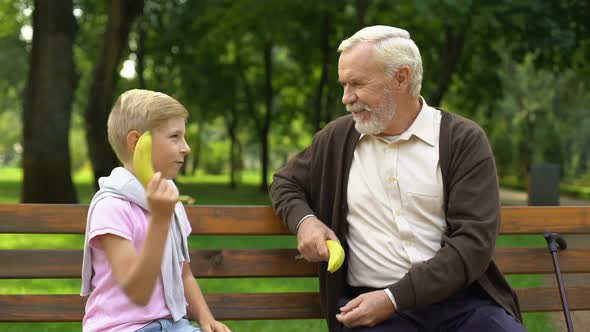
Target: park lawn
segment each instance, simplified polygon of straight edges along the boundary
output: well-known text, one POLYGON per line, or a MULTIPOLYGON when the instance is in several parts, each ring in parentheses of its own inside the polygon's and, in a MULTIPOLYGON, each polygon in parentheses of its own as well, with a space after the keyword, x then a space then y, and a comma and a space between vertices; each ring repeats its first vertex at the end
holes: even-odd
MULTIPOLYGON (((228 176, 213 176, 200 174, 194 178, 179 177, 179 188, 181 193, 190 195, 196 198, 198 204, 249 205, 269 205, 268 194, 258 188, 257 174, 245 173, 242 178, 243 183, 233 190, 228 187, 228 176)), ((205 293, 228 292, 273 292, 318 291, 318 284, 315 278, 286 278, 210 279, 203 278, 198 280, 205 293)), ((292 236, 277 237, 261 236, 193 236, 189 241, 191 248, 251 248, 296 247, 296 239, 292 236)), ((0 294, 40 294, 44 293, 65 294, 78 294, 80 287, 80 279, 50 279, 20 280, 0 280, 0 294)), ((0 248, 73 249, 83 247, 83 235, 15 235, 0 234, 0 248)), ((287 320, 285 321, 230 321, 224 322, 234 331, 326 331, 326 325, 323 320, 287 320)), ((19 202, 21 176, 20 169, 0 169, 0 203, 14 203, 19 202)), ((81 331, 81 323, 0 323, 0 331, 81 331)), ((530 331, 556 331, 546 313, 525 314, 525 324, 530 331)), ((543 239, 530 236, 506 236, 499 239, 499 246, 528 245, 544 246, 543 239)), ((75 181, 81 202, 87 204, 94 190, 91 184, 91 177, 86 173, 75 176, 75 181)), ((542 282, 541 276, 509 276, 509 280, 514 287, 539 286, 542 282)))

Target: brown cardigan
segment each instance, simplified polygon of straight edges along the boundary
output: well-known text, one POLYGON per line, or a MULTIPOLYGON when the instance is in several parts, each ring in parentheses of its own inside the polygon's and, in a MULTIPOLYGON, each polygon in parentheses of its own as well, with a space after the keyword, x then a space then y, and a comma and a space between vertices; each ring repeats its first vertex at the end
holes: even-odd
MULTIPOLYGON (((442 240, 442 248, 429 260, 412 266, 402 279, 388 287, 394 296, 399 310, 408 309, 441 301, 474 282, 478 282, 492 298, 518 320, 522 319, 517 298, 492 259, 500 223, 500 205, 495 163, 485 132, 475 122, 442 110, 440 134, 440 159, 443 181, 447 231, 442 240)), ((347 252, 346 236, 347 230, 347 184, 354 151, 360 135, 354 127, 354 120, 350 114, 334 120, 315 135, 312 144, 293 158, 275 174, 270 190, 273 208, 294 234, 298 221, 307 214, 313 214, 335 232, 347 252)), ((335 274, 327 274, 325 265, 320 270, 320 288, 323 307, 330 331, 341 331, 341 324, 334 318, 338 311, 337 302, 345 287, 347 263, 335 274)))

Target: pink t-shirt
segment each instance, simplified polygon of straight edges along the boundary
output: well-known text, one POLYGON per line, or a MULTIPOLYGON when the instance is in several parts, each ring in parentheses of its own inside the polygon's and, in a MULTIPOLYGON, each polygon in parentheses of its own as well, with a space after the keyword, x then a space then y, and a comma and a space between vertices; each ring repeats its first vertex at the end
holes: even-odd
MULTIPOLYGON (((98 202, 95 207, 91 218, 88 238, 92 257, 92 266, 94 273, 91 283, 93 290, 87 300, 83 322, 83 330, 88 332, 101 331, 136 331, 154 320, 171 317, 170 313, 166 305, 161 275, 159 275, 151 298, 148 304, 142 307, 135 304, 130 300, 117 283, 104 251, 96 237, 105 234, 113 234, 132 241, 138 253, 143 246, 147 233, 149 222, 149 214, 139 206, 126 200, 111 197, 107 197, 98 202)), ((181 225, 185 225, 188 235, 192 231, 184 209, 180 217, 181 225)))

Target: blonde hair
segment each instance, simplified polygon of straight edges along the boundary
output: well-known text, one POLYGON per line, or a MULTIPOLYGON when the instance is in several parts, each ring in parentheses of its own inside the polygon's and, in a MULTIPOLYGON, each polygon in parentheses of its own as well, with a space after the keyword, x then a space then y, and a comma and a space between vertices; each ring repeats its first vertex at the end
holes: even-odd
POLYGON ((385 74, 390 78, 403 66, 407 66, 411 69, 410 86, 410 94, 415 97, 419 96, 421 88, 423 74, 422 61, 419 49, 410 36, 409 32, 403 29, 389 26, 377 25, 363 28, 347 39, 343 40, 339 46, 338 52, 342 52, 350 48, 363 41, 374 41, 375 54, 385 67, 385 74))
POLYGON ((140 134, 148 130, 152 130, 162 124, 170 118, 179 117, 187 118, 189 113, 183 105, 173 98, 163 93, 148 90, 135 89, 127 91, 120 95, 112 108, 108 119, 107 126, 109 143, 119 159, 123 162, 129 161, 131 157, 127 148, 127 135, 132 131, 138 131, 140 134))

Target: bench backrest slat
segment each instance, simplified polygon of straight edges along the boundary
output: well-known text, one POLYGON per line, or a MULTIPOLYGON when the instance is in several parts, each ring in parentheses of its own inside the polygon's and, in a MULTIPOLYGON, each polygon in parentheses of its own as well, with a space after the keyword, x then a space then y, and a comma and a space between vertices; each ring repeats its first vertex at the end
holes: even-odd
MULTIPOLYGON (((199 278, 258 277, 312 277, 317 276, 318 265, 294 259, 298 252, 294 249, 236 249, 232 250, 196 249, 191 249, 191 266, 195 275, 199 278)), ((79 278, 81 269, 82 255, 82 250, 0 250, 0 279, 13 278, 79 278)), ((550 274, 554 273, 551 257, 545 248, 498 248, 494 259, 504 273, 509 274, 550 274)), ((590 273, 590 248, 570 249, 559 253, 561 269, 562 273, 590 273)))
POLYGON ((542 234, 545 230, 549 230, 564 234, 590 234, 590 206, 576 207, 502 207, 502 221, 500 234, 542 234))
MULTIPOLYGON (((188 206, 186 210, 192 225, 194 235, 288 235, 289 233, 276 216, 270 207, 266 206, 188 206)), ((84 234, 88 205, 12 204, 0 204, 0 233, 45 233, 84 234)), ((502 207, 502 217, 501 234, 540 234, 547 229, 565 234, 590 234, 590 206, 586 207, 502 207)))

